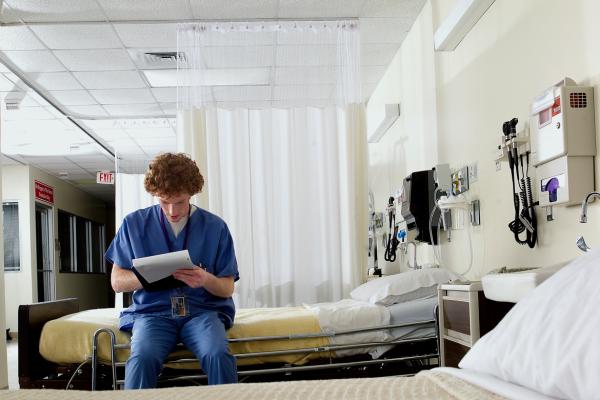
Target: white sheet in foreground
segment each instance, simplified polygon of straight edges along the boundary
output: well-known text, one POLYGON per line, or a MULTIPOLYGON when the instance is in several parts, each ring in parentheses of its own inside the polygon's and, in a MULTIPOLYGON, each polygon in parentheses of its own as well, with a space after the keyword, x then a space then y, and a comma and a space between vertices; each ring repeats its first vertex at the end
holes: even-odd
POLYGON ((553 397, 549 397, 522 386, 501 380, 491 375, 471 370, 446 367, 434 368, 437 371, 443 372, 455 376, 468 382, 483 388, 489 391, 507 398, 513 400, 558 400, 553 397))

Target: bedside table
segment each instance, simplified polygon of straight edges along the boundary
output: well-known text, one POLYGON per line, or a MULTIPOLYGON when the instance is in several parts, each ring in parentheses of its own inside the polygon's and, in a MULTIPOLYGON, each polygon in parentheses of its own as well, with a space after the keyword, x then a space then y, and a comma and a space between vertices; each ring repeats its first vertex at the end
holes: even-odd
POLYGON ((462 358, 481 336, 493 329, 497 324, 512 307, 514 303, 495 302, 484 297, 481 281, 460 284, 443 284, 438 287, 439 317, 440 366, 457 367, 462 358))

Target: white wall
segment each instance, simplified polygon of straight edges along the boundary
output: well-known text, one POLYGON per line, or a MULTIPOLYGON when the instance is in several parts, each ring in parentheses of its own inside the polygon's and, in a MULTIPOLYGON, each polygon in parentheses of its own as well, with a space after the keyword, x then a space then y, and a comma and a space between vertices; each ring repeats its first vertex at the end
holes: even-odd
MULTIPOLYGON (((10 166, 4 168, 2 172, 4 193, 3 200, 19 200, 19 209, 21 252, 21 271, 4 273, 7 285, 5 298, 7 327, 13 332, 17 331, 17 317, 18 305, 37 301, 37 283, 36 264, 34 179, 54 187, 53 223, 52 221, 54 239, 58 237, 58 209, 101 223, 106 223, 106 204, 68 183, 52 176, 36 168, 28 166, 10 166)), ((56 281, 56 299, 78 297, 82 309, 106 307, 108 303, 107 276, 103 274, 61 273, 59 269, 59 252, 54 251, 54 266, 56 281)))
MULTIPOLYGON (((476 261, 469 278, 478 278, 489 270, 503 266, 541 266, 572 258, 580 254, 574 243, 576 236, 584 234, 591 246, 600 245, 597 232, 600 225, 600 207, 594 204, 590 208, 588 225, 578 224, 578 207, 554 207, 555 222, 547 222, 541 209, 538 213, 540 242, 534 250, 516 244, 507 226, 512 214, 510 173, 505 162, 498 173, 495 168, 494 150, 501 132, 501 123, 516 115, 520 121, 528 120, 529 104, 534 97, 563 77, 568 76, 583 84, 594 86, 596 95, 596 122, 600 122, 599 94, 600 80, 600 54, 595 40, 600 36, 600 2, 593 0, 553 1, 541 0, 497 0, 454 52, 433 53, 430 35, 452 6, 448 1, 431 1, 425 7, 372 99, 395 95, 401 104, 422 102, 423 106, 403 115, 404 121, 393 128, 379 144, 370 146, 371 163, 370 178, 380 204, 397 185, 401 176, 412 170, 433 167, 435 154, 423 144, 428 143, 427 133, 436 129, 438 161, 456 167, 477 161, 479 169, 479 180, 469 192, 469 196, 481 199, 481 226, 472 230, 476 261), (421 99, 411 96, 410 88, 420 88, 434 86, 434 95, 424 92, 421 99), (404 148, 394 154, 391 150, 405 139, 404 148), (424 66, 434 70, 434 75, 422 72, 424 66), (433 124, 428 128, 418 129, 424 123, 433 124), (424 34, 427 26, 432 30, 424 34)), ((459 271, 465 268, 467 248, 464 232, 455 232, 452 243, 443 245, 445 258, 452 269, 459 271)), ((600 172, 597 162, 596 175, 600 172)))

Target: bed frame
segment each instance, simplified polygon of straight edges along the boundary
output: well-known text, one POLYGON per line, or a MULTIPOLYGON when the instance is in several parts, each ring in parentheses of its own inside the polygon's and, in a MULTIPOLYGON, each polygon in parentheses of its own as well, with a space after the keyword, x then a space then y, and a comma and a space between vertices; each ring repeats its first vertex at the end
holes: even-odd
MULTIPOLYGON (((74 298, 24 305, 20 305, 18 311, 18 373, 20 389, 41 389, 45 388, 58 389, 67 389, 67 383, 70 389, 90 390, 91 386, 92 369, 90 364, 81 366, 78 370, 78 365, 60 365, 49 362, 42 357, 39 352, 39 343, 42 329, 45 323, 51 320, 80 311, 78 299, 74 298)), ((105 389, 112 389, 112 381, 110 377, 110 370, 104 366, 100 366, 95 372, 98 388, 105 389)))
MULTIPOLYGON (((307 379, 320 379, 398 375, 411 375, 421 370, 436 367, 439 362, 437 307, 431 320, 350 331, 302 335, 278 336, 233 339, 229 341, 241 342, 283 339, 292 340, 320 337, 329 337, 376 330, 390 329, 396 327, 435 324, 435 335, 413 339, 398 339, 392 342, 374 342, 345 345, 329 345, 321 347, 245 354, 233 354, 238 359, 271 355, 292 354, 329 353, 329 357, 311 361, 308 365, 270 364, 243 366, 238 368, 239 382, 253 382, 307 379), (381 358, 373 360, 368 354, 364 355, 336 358, 332 357, 332 352, 339 350, 375 346, 394 345, 392 349, 386 352, 381 358)), ((114 362, 116 350, 129 347, 129 345, 117 345, 113 331, 107 329, 100 329, 94 334, 92 358, 78 366, 74 365, 61 366, 47 361, 39 354, 39 342, 42 328, 45 322, 79 311, 78 299, 67 299, 56 301, 19 306, 19 382, 21 388, 41 388, 95 390, 119 389, 124 382, 124 363, 114 362), (110 335, 113 359, 109 365, 98 363, 97 350, 98 337, 104 334, 110 335)), ((165 368, 159 378, 159 387, 164 386, 199 384, 206 384, 206 377, 201 370, 187 370, 165 368)), ((177 359, 175 363, 197 363, 196 359, 177 359)))

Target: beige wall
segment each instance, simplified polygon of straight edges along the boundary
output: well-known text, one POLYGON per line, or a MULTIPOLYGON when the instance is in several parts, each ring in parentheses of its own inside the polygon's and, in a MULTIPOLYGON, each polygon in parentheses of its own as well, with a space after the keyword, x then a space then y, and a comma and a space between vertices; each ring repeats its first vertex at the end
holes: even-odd
POLYGON ((30 245, 34 240, 35 226, 35 220, 31 218, 33 204, 30 200, 31 194, 28 184, 29 180, 29 168, 25 166, 3 166, 2 171, 2 201, 18 201, 20 251, 21 267, 20 271, 4 272, 5 287, 6 327, 13 332, 17 332, 17 319, 18 305, 32 303, 36 297, 37 278, 34 265, 35 247, 30 245))
MULTIPOLYGON (((6 342, 3 338, 0 342, 0 389, 8 389, 8 375, 7 352, 7 347, 6 342)), ((0 274, 0 333, 4 333, 6 326, 6 320, 5 301, 4 296, 6 284, 4 277, 4 274, 0 274)), ((2 122, 4 105, 3 101, 0 101, 0 138, 2 137, 3 131, 2 133, 3 126, 2 122)), ((3 231, 0 231, 0 255, 4 255, 3 250, 3 231)), ((4 259, 3 256, 0 259, 0 264, 1 268, 0 271, 4 271, 4 259)), ((2 226, 2 213, 0 213, 0 226, 2 226)), ((0 185, 0 199, 2 196, 2 185, 0 185)), ((0 164, 0 177, 2 173, 2 167, 0 164)))
MULTIPOLYGON (((370 178, 380 204, 397 185, 400 176, 408 171, 433 167, 432 150, 422 147, 428 140, 425 131, 403 129, 408 126, 417 127, 433 118, 436 130, 438 160, 456 167, 477 161, 479 169, 479 180, 469 192, 470 198, 480 198, 482 226, 472 230, 476 261, 468 277, 477 278, 489 270, 503 266, 541 266, 572 258, 580 254, 573 243, 579 234, 584 234, 591 246, 599 245, 600 207, 591 205, 588 225, 578 224, 578 207, 554 207, 555 222, 547 222, 542 210, 538 211, 540 243, 534 250, 516 244, 507 226, 512 214, 510 176, 507 164, 503 163, 501 172, 495 169, 494 150, 501 132, 501 123, 515 116, 521 121, 527 121, 530 101, 537 95, 566 75, 580 83, 594 86, 596 95, 596 121, 599 122, 600 53, 596 50, 600 29, 597 18, 600 13, 600 2, 593 0, 555 1, 539 0, 497 0, 454 52, 433 53, 431 38, 423 33, 423 27, 429 24, 433 30, 449 11, 448 2, 432 0, 424 9, 398 54, 392 65, 385 75, 387 82, 394 82, 393 87, 382 81, 372 99, 395 95, 402 104, 416 100, 405 96, 408 88, 433 85, 435 93, 431 96, 423 94, 423 107, 401 117, 409 120, 395 126, 379 144, 370 146, 371 163, 370 178), (430 54, 435 58, 428 68, 433 68, 434 76, 416 71, 430 60, 430 54), (405 149, 395 154, 389 148, 405 139, 405 149), (406 65, 410 65, 414 74, 407 73, 406 65)), ((464 232, 457 231, 451 244, 443 244, 443 252, 450 268, 460 272, 465 267, 468 248, 464 232)))
MULTIPOLYGON (((37 282, 35 256, 35 216, 34 179, 54 187, 53 224, 54 239, 58 236, 58 209, 101 223, 106 223, 106 204, 68 183, 52 176, 36 168, 28 166, 12 166, 3 168, 3 200, 19 200, 19 210, 21 249, 21 271, 4 273, 7 284, 6 295, 6 315, 7 327, 13 331, 17 331, 17 315, 18 305, 37 301, 37 282), (28 225, 30 229, 21 229, 28 225)), ((108 305, 107 284, 107 275, 96 274, 59 273, 59 253, 54 251, 54 266, 56 281, 56 298, 79 297, 81 309, 104 307, 108 305)))
MULTIPOLYGON (((400 117, 378 143, 369 144, 369 186, 375 196, 375 206, 378 211, 385 211, 389 196, 394 194, 402 185, 404 177, 413 171, 429 169, 435 164, 438 157, 437 150, 437 132, 435 90, 435 79, 431 5, 427 3, 373 94, 367 103, 368 132, 375 129, 381 120, 386 103, 400 103, 400 117)), ((381 239, 378 242, 379 266, 388 274, 397 272, 406 268, 405 262, 407 258, 399 253, 396 261, 392 263, 384 262, 381 239)), ((420 245, 418 253, 418 260, 420 264, 433 261, 431 251, 424 245, 420 245)))

